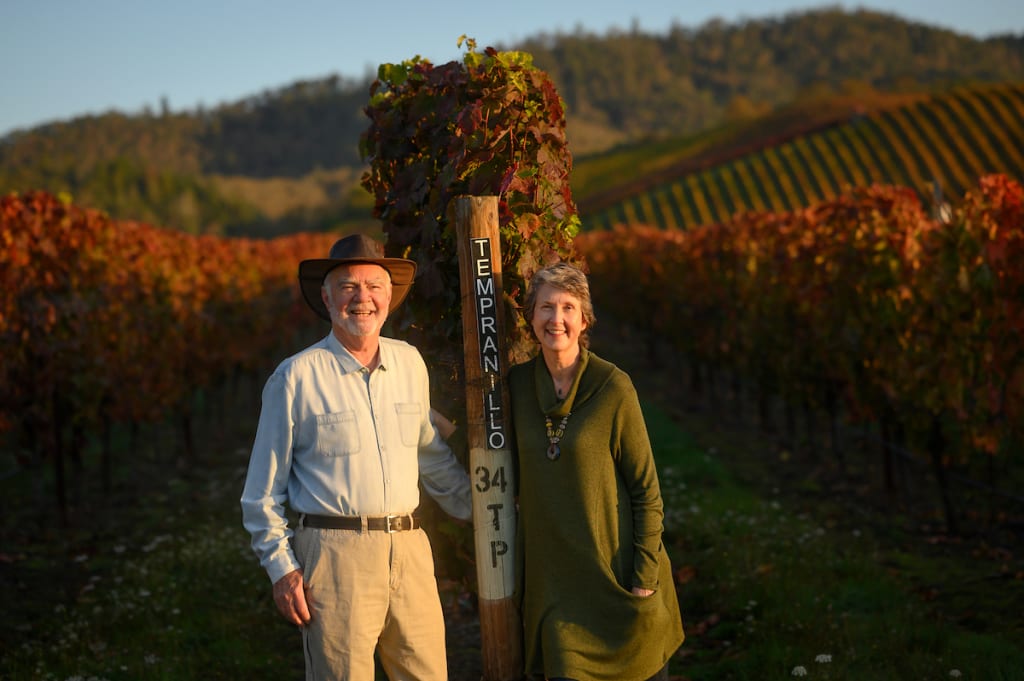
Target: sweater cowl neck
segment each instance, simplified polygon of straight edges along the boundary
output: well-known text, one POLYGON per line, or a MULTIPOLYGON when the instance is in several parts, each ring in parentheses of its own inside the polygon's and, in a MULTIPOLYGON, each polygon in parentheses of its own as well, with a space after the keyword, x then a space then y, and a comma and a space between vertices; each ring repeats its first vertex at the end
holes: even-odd
POLYGON ((579 366, 570 388, 565 398, 559 399, 555 392, 554 383, 541 353, 535 357, 534 380, 537 399, 542 412, 547 416, 562 417, 574 410, 577 404, 581 405, 596 393, 612 374, 614 366, 596 357, 586 348, 581 348, 579 366))

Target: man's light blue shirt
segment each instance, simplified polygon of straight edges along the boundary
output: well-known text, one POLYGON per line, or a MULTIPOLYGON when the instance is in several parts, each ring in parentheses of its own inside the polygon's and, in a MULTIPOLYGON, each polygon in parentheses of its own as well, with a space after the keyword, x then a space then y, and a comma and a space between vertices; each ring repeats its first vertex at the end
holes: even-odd
POLYGON ((290 547, 284 504, 299 513, 336 516, 374 516, 411 513, 419 504, 419 482, 449 515, 468 521, 472 513, 469 477, 430 421, 428 372, 419 351, 403 341, 380 337, 380 365, 371 372, 356 360, 332 334, 279 364, 263 389, 261 413, 241 501, 244 527, 252 534, 252 546, 273 583, 300 566, 290 547))

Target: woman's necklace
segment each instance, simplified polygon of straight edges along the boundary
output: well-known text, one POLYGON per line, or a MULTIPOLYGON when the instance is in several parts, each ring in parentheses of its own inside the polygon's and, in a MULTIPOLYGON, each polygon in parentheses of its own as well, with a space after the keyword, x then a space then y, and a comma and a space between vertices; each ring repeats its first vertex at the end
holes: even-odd
POLYGON ((571 415, 571 411, 562 417, 556 430, 553 426, 553 423, 550 416, 545 415, 546 431, 550 443, 546 453, 549 460, 554 461, 560 457, 560 450, 559 443, 564 434, 567 422, 571 415))

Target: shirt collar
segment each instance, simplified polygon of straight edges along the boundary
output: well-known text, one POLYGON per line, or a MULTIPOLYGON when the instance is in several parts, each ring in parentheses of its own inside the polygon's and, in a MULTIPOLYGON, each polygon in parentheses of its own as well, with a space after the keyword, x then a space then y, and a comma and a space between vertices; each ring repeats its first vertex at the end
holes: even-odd
MULTIPOLYGON (((328 349, 332 351, 338 359, 342 368, 345 373, 358 372, 365 368, 344 346, 331 330, 325 340, 328 349)), ((387 347, 382 336, 379 346, 380 362, 378 368, 386 371, 390 355, 387 351, 387 347)))

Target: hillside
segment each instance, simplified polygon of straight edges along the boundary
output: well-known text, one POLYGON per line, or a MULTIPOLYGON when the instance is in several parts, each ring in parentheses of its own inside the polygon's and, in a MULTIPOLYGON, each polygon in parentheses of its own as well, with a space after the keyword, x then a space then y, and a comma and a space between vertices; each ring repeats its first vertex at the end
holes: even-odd
POLYGON ((323 228, 345 210, 362 167, 356 144, 365 123, 361 112, 368 84, 332 77, 319 81, 300 82, 209 111, 129 115, 113 112, 66 121, 8 135, 0 143, 0 192, 38 189, 71 194, 78 203, 103 208, 114 217, 129 218, 176 227, 189 232, 238 233, 270 235, 304 229, 323 228))
POLYGON ((850 107, 836 115, 824 111, 800 125, 772 127, 777 133, 751 140, 748 126, 733 126, 717 131, 710 146, 701 135, 676 142, 683 153, 651 153, 648 166, 628 181, 612 185, 603 178, 625 176, 619 169, 639 167, 636 152, 610 154, 598 161, 582 161, 581 170, 597 178, 600 191, 577 192, 578 207, 588 229, 607 228, 619 223, 655 225, 664 228, 683 228, 723 221, 738 212, 794 210, 839 195, 845 187, 882 183, 912 187, 927 204, 960 195, 986 173, 1003 173, 1019 179, 1024 176, 1024 83, 989 86, 958 87, 936 95, 876 99, 872 107, 850 107))
MULTIPOLYGON (((570 128, 581 123, 613 132, 614 138, 634 141, 652 136, 693 134, 728 122, 761 116, 795 101, 827 94, 861 94, 875 90, 886 92, 925 92, 964 83, 1020 80, 1024 74, 1024 36, 979 40, 874 11, 827 8, 770 18, 731 23, 712 21, 697 29, 673 25, 664 35, 649 35, 637 30, 598 36, 581 32, 533 38, 516 47, 532 53, 537 65, 551 74, 569 110, 570 128)), ((570 138, 580 155, 608 148, 598 140, 570 138)))
MULTIPOLYGON (((615 186, 617 178, 607 176, 592 188, 589 160, 629 148, 652 158, 667 154, 660 164, 686 163, 688 143, 695 152, 712 148, 719 131, 745 127, 748 143, 762 145, 780 131, 821 123, 820 109, 845 112, 857 102, 891 96, 922 95, 970 83, 1024 82, 1024 36, 1006 36, 981 40, 874 12, 825 9, 733 24, 714 21, 695 29, 673 26, 658 35, 635 30, 597 35, 583 33, 540 35, 498 49, 530 51, 537 66, 550 74, 566 104, 569 140, 581 170, 573 185, 583 206, 598 187, 615 186)), ((78 203, 100 207, 115 217, 139 219, 195 232, 265 235, 333 227, 374 229, 368 199, 358 184, 363 165, 358 153, 358 138, 368 123, 361 110, 368 98, 369 82, 332 77, 298 82, 213 109, 184 112, 103 113, 13 133, 0 140, 0 192, 39 188, 72 195, 78 203)))

